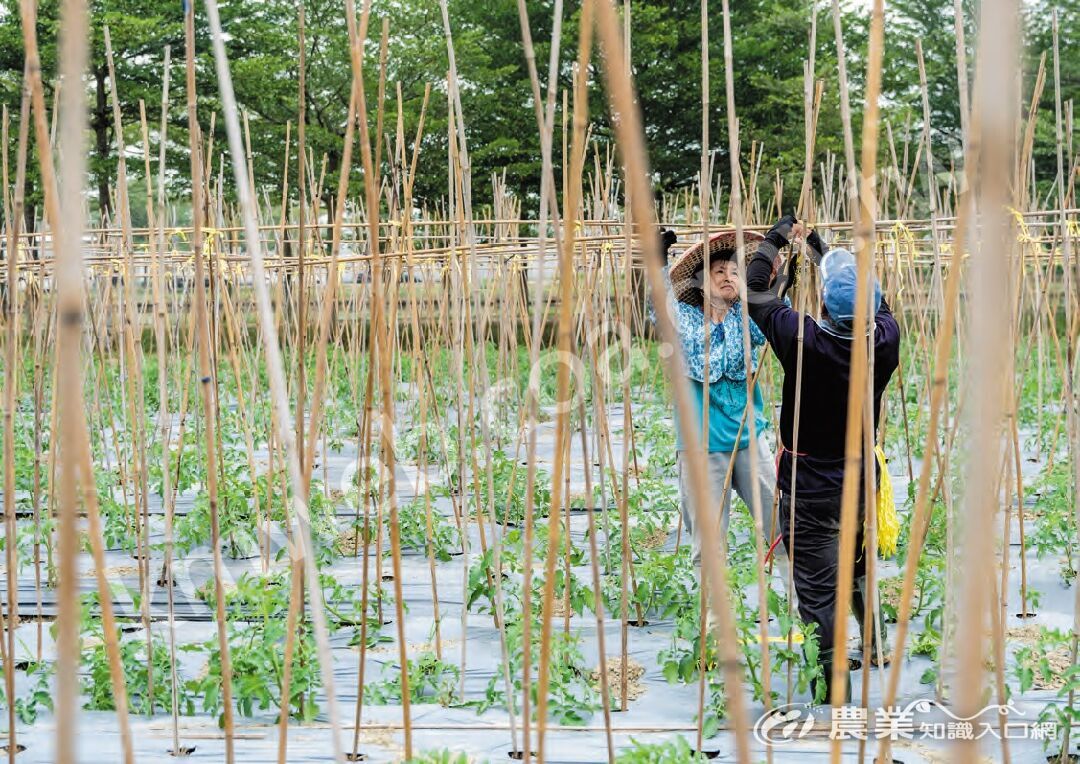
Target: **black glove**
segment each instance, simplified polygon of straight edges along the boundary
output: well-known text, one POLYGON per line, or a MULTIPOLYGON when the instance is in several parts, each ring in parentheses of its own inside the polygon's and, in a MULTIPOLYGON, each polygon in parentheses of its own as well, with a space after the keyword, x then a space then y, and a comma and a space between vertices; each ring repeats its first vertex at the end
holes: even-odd
POLYGON ((661 264, 666 265, 668 261, 668 252, 671 246, 677 242, 677 237, 674 231, 660 226, 658 233, 659 235, 659 251, 661 258, 661 264))
POLYGON ((811 231, 806 237, 806 242, 808 246, 808 255, 814 264, 819 264, 826 250, 826 246, 819 236, 816 231, 811 231))
POLYGON ((777 250, 787 246, 790 241, 792 228, 798 221, 794 215, 786 215, 776 222, 767 234, 765 238, 775 246, 777 250))

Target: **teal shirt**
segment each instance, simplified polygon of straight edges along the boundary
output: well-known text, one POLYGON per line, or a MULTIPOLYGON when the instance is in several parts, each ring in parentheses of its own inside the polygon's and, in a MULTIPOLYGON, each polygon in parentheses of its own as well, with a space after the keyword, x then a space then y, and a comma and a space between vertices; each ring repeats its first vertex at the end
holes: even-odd
MULTIPOLYGON (((747 399, 745 379, 737 382, 723 378, 709 385, 709 429, 708 452, 730 452, 748 447, 750 440, 750 421, 742 423, 742 413, 747 399), (739 436, 740 423, 743 430, 739 436)), ((691 378, 689 382, 691 391, 691 401, 694 414, 694 425, 692 431, 699 437, 701 432, 704 386, 702 382, 691 378)), ((756 420, 757 433, 761 434, 767 425, 763 415, 763 401, 759 386, 755 385, 753 400, 753 414, 756 420)), ((676 420, 676 450, 684 450, 682 435, 676 420)))

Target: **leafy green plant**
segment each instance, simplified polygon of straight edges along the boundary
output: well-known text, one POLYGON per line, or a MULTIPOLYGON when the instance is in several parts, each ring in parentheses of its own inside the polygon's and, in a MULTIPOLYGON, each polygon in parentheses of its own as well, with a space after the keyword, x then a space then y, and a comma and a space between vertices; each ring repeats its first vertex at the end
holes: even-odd
MULTIPOLYGON (((429 703, 434 701, 444 706, 449 705, 453 697, 460 675, 459 667, 440 661, 434 652, 424 652, 415 658, 407 660, 409 693, 410 700, 415 703, 429 703)), ((402 699, 401 672, 399 667, 393 664, 385 664, 382 671, 387 677, 364 688, 364 699, 374 705, 382 705, 400 703, 402 699)))
POLYGON ((409 759, 405 760, 404 764, 472 764, 472 760, 464 753, 453 752, 447 749, 421 752, 409 759))
MULTIPOLYGON (((501 523, 521 524, 524 520, 527 506, 527 467, 516 463, 501 450, 493 450, 490 465, 496 519, 501 523)), ((536 469, 532 496, 532 512, 534 517, 547 517, 551 505, 550 475, 542 469, 536 469)), ((477 503, 478 499, 487 501, 488 492, 487 465, 481 464, 479 477, 482 496, 478 497, 470 491, 469 500, 470 515, 482 510, 477 503)), ((455 472, 450 477, 451 486, 456 487, 461 481, 455 472)))
POLYGON ((1077 530, 1074 503, 1076 499, 1072 465, 1068 459, 1063 459, 1042 474, 1036 487, 1035 526, 1028 536, 1028 541, 1037 552, 1040 559, 1050 556, 1057 557, 1063 554, 1059 564, 1059 574, 1065 586, 1070 586, 1077 578, 1077 562, 1075 558, 1075 550, 1077 546, 1077 530))
MULTIPOLYGON (((55 666, 44 661, 33 661, 28 664, 25 671, 26 676, 31 679, 31 685, 24 694, 15 698, 14 703, 14 710, 19 721, 28 725, 34 723, 42 709, 53 711, 53 700, 50 688, 50 678, 55 670, 55 666)), ((7 706, 7 699, 5 693, 6 684, 2 668, 0 668, 0 705, 7 706)))
MULTIPOLYGON (((585 724, 600 707, 599 696, 589 676, 590 670, 580 649, 580 635, 560 631, 553 632, 550 644, 550 661, 548 675, 548 709, 550 716, 560 724, 576 726, 585 724)), ((505 628, 511 680, 514 686, 512 700, 515 711, 519 711, 524 663, 523 658, 523 619, 508 612, 505 628)), ((466 701, 463 705, 474 707, 479 714, 494 706, 506 707, 508 702, 501 673, 490 679, 483 699, 466 701)), ((530 689, 534 719, 536 711, 538 663, 534 644, 530 689)), ((541 630, 538 615, 532 617, 531 637, 535 642, 541 630)))
POLYGON ((693 749, 683 736, 679 736, 669 741, 661 743, 643 743, 631 737, 632 746, 620 752, 615 760, 620 764, 683 764, 687 762, 708 762, 708 757, 704 754, 693 749))
MULTIPOLYGON (((126 689, 129 713, 147 714, 170 708, 172 703, 170 662, 168 648, 162 637, 154 636, 151 643, 152 657, 148 659, 146 637, 124 638, 122 631, 118 629, 117 636, 126 689)), ((84 650, 82 658, 85 675, 81 690, 86 697, 85 709, 108 711, 116 709, 107 652, 100 629, 93 633, 89 650, 84 650)), ((178 708, 181 714, 190 715, 195 714, 194 699, 182 682, 178 682, 178 708)))
MULTIPOLYGON (((661 619, 668 619, 697 606, 698 595, 691 557, 691 550, 685 545, 677 554, 654 551, 645 553, 635 567, 636 586, 628 586, 631 608, 640 609, 643 614, 656 616, 661 619)), ((607 576, 602 584, 606 608, 611 612, 617 612, 621 604, 622 582, 619 576, 607 576)))
MULTIPOLYGON (((233 697, 236 709, 241 715, 250 717, 257 711, 281 708, 280 692, 284 663, 285 619, 268 619, 258 624, 239 626, 230 622, 228 630, 233 679, 233 697)), ((289 703, 290 715, 301 721, 309 722, 315 719, 319 710, 315 695, 321 683, 314 639, 309 628, 301 623, 295 638, 291 674, 289 703)), ((204 653, 209 657, 205 673, 187 682, 186 687, 189 692, 202 698, 202 710, 218 718, 220 725, 223 721, 221 658, 217 638, 201 644, 180 646, 184 651, 204 653)))
MULTIPOLYGON (((253 556, 258 553, 258 544, 254 534, 255 515, 252 501, 254 489, 246 455, 238 448, 225 446, 221 456, 222 469, 219 476, 217 500, 217 511, 220 533, 225 553, 234 558, 253 556)), ((209 543, 211 539, 210 500, 208 492, 203 488, 199 493, 190 512, 176 521, 176 543, 179 550, 186 554, 195 548, 209 543)))
MULTIPOLYGON (((421 496, 398 507, 399 532, 401 544, 404 548, 427 553, 429 541, 432 555, 437 559, 444 562, 450 560, 454 551, 460 551, 461 546, 460 535, 457 528, 446 516, 431 507, 430 514, 432 531, 428 532, 428 509, 425 498, 421 496)), ((383 514, 389 525, 389 512, 383 514)))

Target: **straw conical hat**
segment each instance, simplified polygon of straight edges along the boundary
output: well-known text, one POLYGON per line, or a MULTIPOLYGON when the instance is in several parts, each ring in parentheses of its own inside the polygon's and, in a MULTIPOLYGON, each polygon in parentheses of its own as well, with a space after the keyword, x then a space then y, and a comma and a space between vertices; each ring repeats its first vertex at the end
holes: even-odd
MULTIPOLYGON (((703 255, 704 249, 703 242, 698 242, 677 256, 668 272, 676 300, 696 307, 704 303, 702 285, 703 255)), ((721 252, 727 250, 734 251, 736 247, 736 233, 734 229, 726 229, 711 236, 709 240, 709 256, 710 260, 721 252)), ((754 253, 764 238, 759 232, 743 231, 743 238, 747 258, 754 253)))

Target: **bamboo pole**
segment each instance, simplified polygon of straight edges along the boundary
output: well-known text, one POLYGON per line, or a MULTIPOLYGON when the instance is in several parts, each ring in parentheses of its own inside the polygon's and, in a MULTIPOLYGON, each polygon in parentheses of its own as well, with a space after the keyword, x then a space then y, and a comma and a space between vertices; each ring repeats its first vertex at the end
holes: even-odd
MULTIPOLYGON (((617 31, 617 18, 609 0, 597 0, 596 29, 605 50, 605 74, 611 109, 620 116, 616 124, 618 141, 627 169, 627 181, 639 226, 648 224, 653 213, 651 190, 647 181, 646 154, 639 113, 634 105, 633 87, 625 67, 616 63, 622 60, 623 44, 617 31)), ((741 669, 736 653, 735 625, 730 607, 730 596, 726 576, 719 559, 706 555, 703 559, 703 579, 708 582, 711 608, 717 617, 717 634, 721 652, 720 662, 725 672, 725 692, 736 732, 735 741, 738 762, 747 762, 749 758, 746 710, 741 688, 741 669)), ((692 422, 693 418, 678 342, 664 295, 664 286, 657 262, 656 236, 646 235, 641 238, 652 297, 658 313, 661 338, 677 351, 665 359, 665 369, 674 394, 679 422, 692 422)), ((688 453, 692 490, 691 503, 702 534, 702 548, 721 548, 715 527, 706 521, 707 511, 702 502, 707 493, 706 465, 699 459, 700 454, 691 449, 688 453)))
MULTIPOLYGON (((744 277, 739 280, 740 299, 744 307, 742 315, 743 352, 747 381, 747 407, 752 407, 754 399, 749 320, 748 301, 746 287, 746 257, 743 227, 742 191, 740 186, 738 125, 735 110, 734 83, 729 0, 722 0, 724 20, 724 47, 730 163, 732 179, 731 184, 730 208, 736 233, 736 245, 739 268, 744 277)), ((767 586, 764 569, 766 549, 764 545, 763 515, 760 492, 760 482, 756 477, 758 473, 758 438, 756 417, 752 411, 748 416, 750 471, 753 476, 751 494, 751 510, 755 528, 758 594, 759 598, 759 624, 761 647, 761 673, 762 693, 766 711, 771 710, 771 665, 768 634, 768 607, 767 586)), ((772 761, 772 747, 766 747, 767 760, 772 761)))
MULTIPOLYGON (((74 226, 60 224, 59 209, 81 210, 81 193, 85 170, 85 156, 81 148, 86 119, 85 102, 76 87, 64 90, 60 138, 62 162, 62 201, 59 197, 50 150, 38 150, 47 217, 51 224, 55 247, 58 325, 57 344, 57 395, 59 430, 64 445, 60 459, 58 531, 59 543, 56 712, 58 732, 55 759, 59 764, 68 764, 76 759, 74 743, 77 734, 77 669, 79 663, 77 557, 77 505, 80 483, 91 520, 91 537, 102 595, 102 617, 125 763, 134 761, 124 688, 110 602, 101 563, 101 541, 93 535, 96 517, 95 488, 89 463, 90 453, 83 398, 80 343, 84 311, 82 294, 84 273, 79 249, 82 221, 74 226)), ((79 82, 85 71, 87 59, 86 8, 81 0, 65 0, 61 9, 60 72, 66 80, 79 82)), ((32 0, 22 0, 21 17, 36 140, 40 148, 48 145, 36 28, 36 9, 32 0)))
POLYGON ((12 218, 10 198, 8 153, 9 139, 9 113, 5 104, 2 113, 2 168, 3 204, 7 244, 7 279, 4 292, 5 341, 3 415, 4 419, 3 451, 4 467, 4 496, 5 558, 7 587, 7 607, 4 619, 6 642, 3 658, 3 668, 7 706, 8 742, 6 746, 9 762, 13 762, 17 751, 17 736, 15 718, 15 633, 18 623, 18 571, 16 534, 14 448, 15 429, 14 425, 18 380, 16 368, 18 362, 19 296, 16 241, 19 222, 12 218))
MULTIPOLYGON (((868 300, 858 299, 856 303, 852 329, 853 336, 845 438, 845 465, 841 505, 837 590, 834 619, 834 653, 830 703, 834 706, 844 704, 849 669, 846 661, 847 615, 851 599, 856 532, 858 496, 862 474, 862 418, 866 397, 868 353, 867 327, 872 319, 869 315, 868 300)), ((876 172, 878 125, 878 97, 880 91, 884 17, 883 0, 876 0, 872 9, 866 95, 862 131, 862 181, 859 186, 860 213, 856 220, 857 294, 870 294, 876 200, 873 180, 876 172)), ((831 761, 839 764, 842 746, 838 738, 831 743, 831 761)))
POLYGON ((223 41, 216 0, 207 0, 206 5, 210 27, 236 186, 244 219, 245 234, 254 280, 253 286, 259 310, 260 327, 269 377, 279 440, 284 444, 293 506, 293 541, 290 551, 293 560, 300 558, 304 567, 304 578, 308 587, 321 676, 326 696, 331 731, 333 762, 343 762, 338 713, 334 688, 333 669, 322 591, 315 560, 307 502, 294 433, 289 421, 290 415, 280 348, 272 314, 252 200, 248 196, 250 186, 247 178, 237 109, 223 41))
MULTIPOLYGON (((997 464, 1001 453, 1001 418, 1005 389, 1001 371, 1013 349, 1001 341, 1007 331, 1007 317, 1000 307, 1007 298, 1006 266, 1012 242, 1011 218, 1002 211, 1010 203, 1008 178, 1014 155, 1015 81, 1013 74, 1018 52, 1018 9, 1015 0, 995 0, 984 3, 981 14, 979 55, 974 111, 980 123, 979 206, 984 213, 980 242, 980 257, 972 263, 969 340, 975 351, 970 354, 967 380, 970 404, 968 411, 971 442, 965 474, 964 523, 967 528, 989 527, 999 508, 995 483, 982 474, 986 464, 997 464)), ((990 534, 965 533, 961 540, 961 566, 965 571, 958 639, 966 648, 959 653, 956 707, 959 716, 970 717, 978 712, 982 694, 983 665, 985 654, 985 577, 971 574, 989 558, 993 548, 990 534)), ((973 764, 978 758, 978 742, 960 740, 954 745, 960 762, 973 764)))
POLYGON ((218 508, 217 403, 215 372, 211 362, 210 331, 205 282, 203 223, 204 207, 203 170, 196 108, 194 5, 188 4, 185 15, 185 45, 187 108, 192 186, 192 248, 195 278, 195 321, 198 338, 199 389, 203 407, 203 424, 206 460, 206 485, 209 499, 214 588, 216 631, 221 667, 225 756, 227 764, 232 764, 235 757, 231 659, 225 610, 224 567, 222 556, 218 508))
MULTIPOLYGON (((541 637, 537 689, 537 757, 539 762, 545 762, 545 752, 550 662, 550 650, 555 576, 560 534, 560 507, 568 497, 563 495, 563 471, 568 468, 570 395, 569 362, 565 360, 557 368, 555 449, 548 523, 548 550, 545 567, 541 624, 541 637)), ((564 227, 559 267, 560 310, 558 320, 557 347, 561 358, 569 359, 571 347, 571 313, 574 284, 572 261, 575 244, 574 220, 577 214, 581 183, 570 184, 563 217, 564 227)), ((578 68, 575 76, 574 113, 570 178, 581 178, 584 155, 584 137, 587 108, 587 80, 592 38, 591 24, 593 8, 590 0, 586 0, 583 10, 579 44, 578 68)), ((532 618, 527 610, 523 617, 532 618)))

